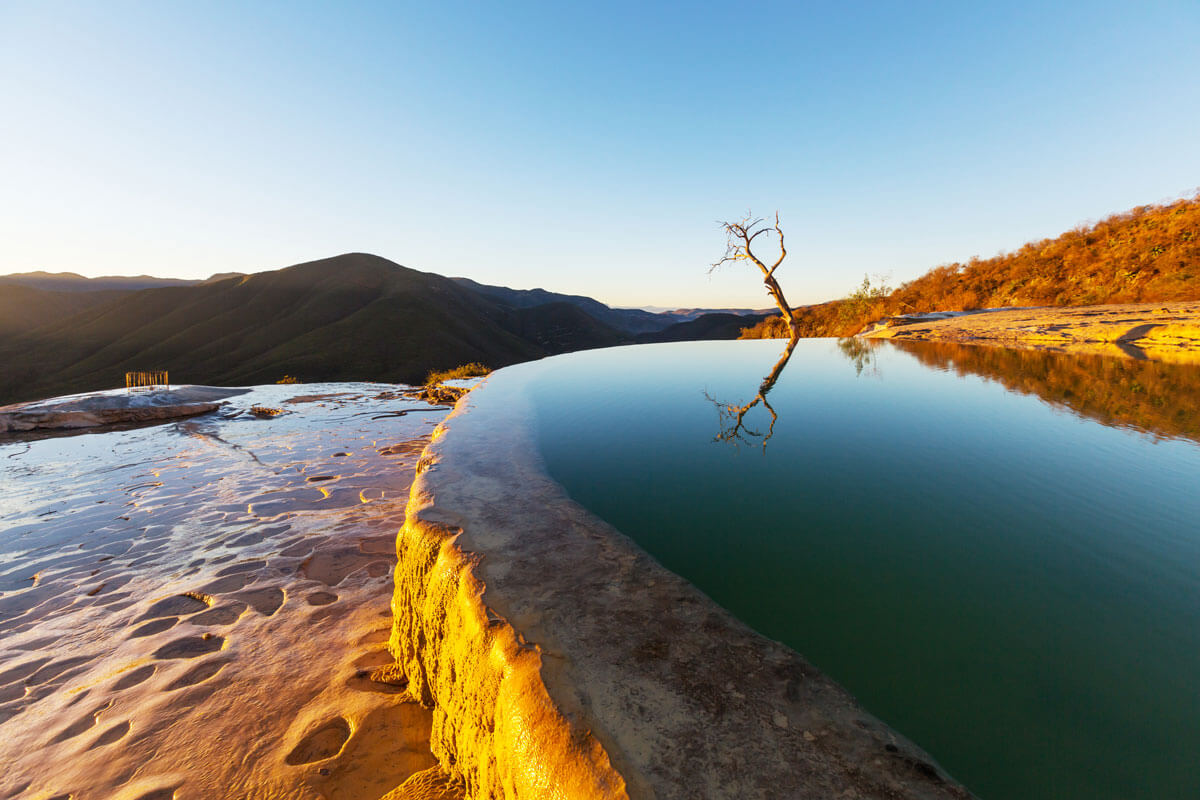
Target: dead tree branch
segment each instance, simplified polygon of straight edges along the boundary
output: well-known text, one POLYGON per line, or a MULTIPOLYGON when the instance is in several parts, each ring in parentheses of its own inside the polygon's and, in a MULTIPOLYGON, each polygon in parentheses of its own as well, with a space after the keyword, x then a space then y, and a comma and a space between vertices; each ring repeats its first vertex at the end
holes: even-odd
POLYGON ((749 214, 738 222, 719 222, 726 235, 726 251, 722 258, 710 266, 709 274, 729 262, 750 262, 761 271, 766 288, 788 325, 793 344, 800 336, 791 309, 775 276, 775 272, 787 256, 784 237, 777 211, 773 225, 769 225, 763 218, 754 218, 749 214), (772 232, 778 236, 779 256, 770 267, 753 252, 753 244, 757 238, 765 234, 769 239, 772 232))

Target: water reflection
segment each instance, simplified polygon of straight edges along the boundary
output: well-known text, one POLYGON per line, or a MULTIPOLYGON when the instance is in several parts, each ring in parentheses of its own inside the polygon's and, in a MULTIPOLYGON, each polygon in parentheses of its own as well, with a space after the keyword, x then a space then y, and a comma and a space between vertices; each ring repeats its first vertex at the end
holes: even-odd
POLYGON ((753 400, 743 405, 722 403, 706 392, 705 396, 717 409, 719 417, 719 433, 714 437, 714 441, 733 443, 758 443, 765 450, 767 443, 773 435, 778 415, 767 399, 767 395, 775 385, 791 357, 798 340, 793 337, 768 375, 763 379, 753 400), (771 419, 766 431, 755 430, 746 425, 746 415, 760 403, 769 413, 771 419))
POLYGON ((1001 384, 1009 391, 1035 396, 1052 406, 1108 426, 1133 429, 1160 438, 1181 438, 1200 442, 1200 370, 1196 366, 1102 356, 932 342, 891 341, 892 345, 915 357, 923 365, 961 375, 977 375, 1001 384))
POLYGON ((857 376, 861 376, 864 370, 870 369, 870 374, 877 375, 878 371, 875 361, 873 350, 879 344, 879 340, 864 339, 852 337, 838 339, 837 345, 840 351, 851 361, 855 368, 857 376))
MULTIPOLYGON (((1132 429, 1161 439, 1180 438, 1200 442, 1200 416, 1194 412, 1200 405, 1200 368, 1190 365, 1103 356, 937 342, 892 340, 886 343, 914 357, 921 365, 962 376, 973 375, 997 382, 1011 392, 1035 396, 1052 406, 1111 427, 1132 429)), ((791 341, 760 385, 753 399, 743 404, 722 402, 705 391, 705 396, 718 410, 719 430, 713 441, 741 444, 757 444, 764 449, 774 433, 779 413, 767 398, 790 360, 797 342, 791 341), (770 416, 764 427, 753 425, 751 412, 760 405, 770 416)), ((836 348, 851 362, 857 376, 879 374, 877 349, 884 342, 854 338, 838 339, 836 348)))
POLYGON ((1194 490, 1200 467, 1200 370, 1146 362, 928 343, 866 345, 803 339, 780 368, 782 341, 700 342, 581 353, 529 366, 525 384, 515 370, 509 390, 534 402, 538 443, 549 473, 570 495, 762 634, 798 650, 985 799, 1123 800, 1130 797, 1200 797, 1194 754, 1200 747, 1200 494, 1194 490), (713 444, 715 410, 701 389, 725 401, 722 434, 757 444, 773 433, 766 451, 713 444))
MULTIPOLYGON (((773 433, 779 414, 766 398, 783 372, 795 349, 798 339, 791 339, 772 369, 759 385, 756 395, 750 402, 743 404, 724 403, 705 392, 705 397, 717 408, 719 419, 719 431, 713 441, 740 444, 758 443, 764 450, 773 433), (746 419, 748 414, 760 404, 769 414, 770 420, 765 431, 749 427, 746 419)), ((880 341, 850 337, 837 340, 838 349, 853 363, 857 377, 869 370, 869 374, 878 375, 874 352, 880 341)))

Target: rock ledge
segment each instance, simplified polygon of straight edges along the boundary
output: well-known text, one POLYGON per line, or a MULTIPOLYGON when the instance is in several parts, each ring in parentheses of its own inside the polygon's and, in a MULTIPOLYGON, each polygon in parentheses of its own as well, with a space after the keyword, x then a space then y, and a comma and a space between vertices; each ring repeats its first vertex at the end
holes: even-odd
POLYGON ((422 457, 400 537, 390 647, 422 702, 433 708, 432 750, 443 767, 466 785, 469 797, 650 798, 968 798, 970 794, 941 771, 927 754, 860 708, 850 695, 793 651, 754 632, 680 577, 668 571, 626 537, 573 502, 542 468, 521 386, 536 371, 553 367, 552 359, 501 370, 460 401, 422 457))

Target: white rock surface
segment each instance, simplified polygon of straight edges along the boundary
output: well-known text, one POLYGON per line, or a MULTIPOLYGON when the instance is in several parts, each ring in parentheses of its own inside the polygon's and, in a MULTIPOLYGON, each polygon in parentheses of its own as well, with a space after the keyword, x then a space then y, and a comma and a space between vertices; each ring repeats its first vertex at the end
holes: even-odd
POLYGON ((0 407, 0 433, 29 431, 37 429, 71 429, 123 423, 150 421, 197 415, 215 410, 222 399, 245 393, 247 389, 186 385, 170 390, 131 391, 119 389, 72 395, 0 407))

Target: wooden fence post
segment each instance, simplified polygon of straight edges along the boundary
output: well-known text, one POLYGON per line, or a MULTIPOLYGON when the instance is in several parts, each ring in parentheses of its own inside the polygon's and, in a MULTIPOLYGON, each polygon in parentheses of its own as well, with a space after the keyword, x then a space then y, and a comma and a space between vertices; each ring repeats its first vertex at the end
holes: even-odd
POLYGON ((170 387, 168 371, 133 371, 126 373, 126 387, 128 392, 144 388, 151 391, 158 386, 164 386, 168 391, 170 387))

